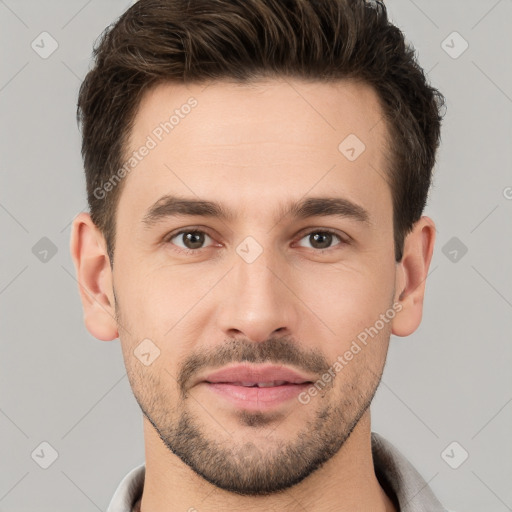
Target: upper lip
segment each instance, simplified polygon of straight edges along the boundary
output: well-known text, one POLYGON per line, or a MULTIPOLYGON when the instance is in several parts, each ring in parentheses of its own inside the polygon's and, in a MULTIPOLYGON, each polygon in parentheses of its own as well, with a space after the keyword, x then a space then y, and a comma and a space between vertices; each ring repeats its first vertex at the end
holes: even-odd
POLYGON ((238 365, 226 367, 220 369, 209 374, 201 380, 211 383, 252 383, 254 384, 277 381, 285 381, 286 383, 299 384, 312 382, 313 379, 309 376, 300 374, 298 371, 281 365, 258 365, 238 364, 238 365))

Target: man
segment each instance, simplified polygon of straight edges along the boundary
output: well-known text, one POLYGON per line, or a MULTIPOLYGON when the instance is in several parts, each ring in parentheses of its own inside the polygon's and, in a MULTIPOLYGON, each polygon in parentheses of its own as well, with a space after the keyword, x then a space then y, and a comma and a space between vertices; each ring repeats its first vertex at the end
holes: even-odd
POLYGON ((354 0, 140 0, 106 30, 95 52, 95 65, 82 84, 78 104, 90 214, 80 213, 73 222, 71 250, 79 281, 86 327, 94 337, 107 341, 119 337, 130 385, 143 413, 146 463, 127 474, 110 502, 109 512, 218 511, 440 511, 444 510, 422 477, 390 442, 371 431, 370 406, 384 368, 390 335, 409 336, 421 323, 425 283, 435 241, 435 223, 423 214, 439 141, 443 96, 428 84, 401 32, 389 22, 383 3, 354 0))

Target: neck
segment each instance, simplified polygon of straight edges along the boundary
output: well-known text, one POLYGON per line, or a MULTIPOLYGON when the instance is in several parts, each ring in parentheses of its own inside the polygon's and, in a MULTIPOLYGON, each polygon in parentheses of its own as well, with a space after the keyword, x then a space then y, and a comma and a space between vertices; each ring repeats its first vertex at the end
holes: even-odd
POLYGON ((141 505, 141 512, 171 512, 180 510, 219 512, 242 510, 252 512, 278 509, 283 512, 294 512, 298 509, 322 512, 347 512, 355 510, 378 512, 396 512, 393 504, 380 485, 375 474, 371 449, 370 411, 368 409, 344 444, 335 456, 301 482, 283 492, 265 496, 241 496, 218 488, 205 480, 194 472, 165 446, 148 420, 144 417, 144 426, 146 469, 144 487, 141 505))

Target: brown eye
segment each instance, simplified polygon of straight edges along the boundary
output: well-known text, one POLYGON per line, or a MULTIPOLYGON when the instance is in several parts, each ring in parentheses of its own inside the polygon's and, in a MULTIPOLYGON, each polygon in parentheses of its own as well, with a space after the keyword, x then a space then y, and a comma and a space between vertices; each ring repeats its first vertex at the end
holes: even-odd
POLYGON ((341 238, 341 236, 329 230, 318 230, 316 231, 312 231, 304 236, 301 240, 307 239, 310 244, 312 249, 323 250, 332 248, 332 243, 336 238, 341 242, 335 245, 341 245, 346 242, 341 238))
POLYGON ((168 238, 167 242, 177 246, 180 249, 187 251, 196 251, 203 248, 202 246, 207 238, 211 240, 211 239, 207 234, 202 231, 196 230, 182 230, 168 238), (178 241, 176 242, 171 242, 175 239, 178 241), (180 242, 184 245, 181 245, 177 242, 180 242))

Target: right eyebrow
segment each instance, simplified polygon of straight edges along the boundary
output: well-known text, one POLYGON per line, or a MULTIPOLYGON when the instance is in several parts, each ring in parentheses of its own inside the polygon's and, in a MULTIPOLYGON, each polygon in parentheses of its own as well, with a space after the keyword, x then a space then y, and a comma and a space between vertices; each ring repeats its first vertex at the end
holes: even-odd
POLYGON ((165 195, 155 202, 147 211, 142 220, 143 224, 148 229, 161 220, 168 217, 179 216, 199 216, 217 218, 225 220, 233 220, 233 215, 224 208, 218 203, 210 201, 191 198, 182 198, 170 195, 165 195))

